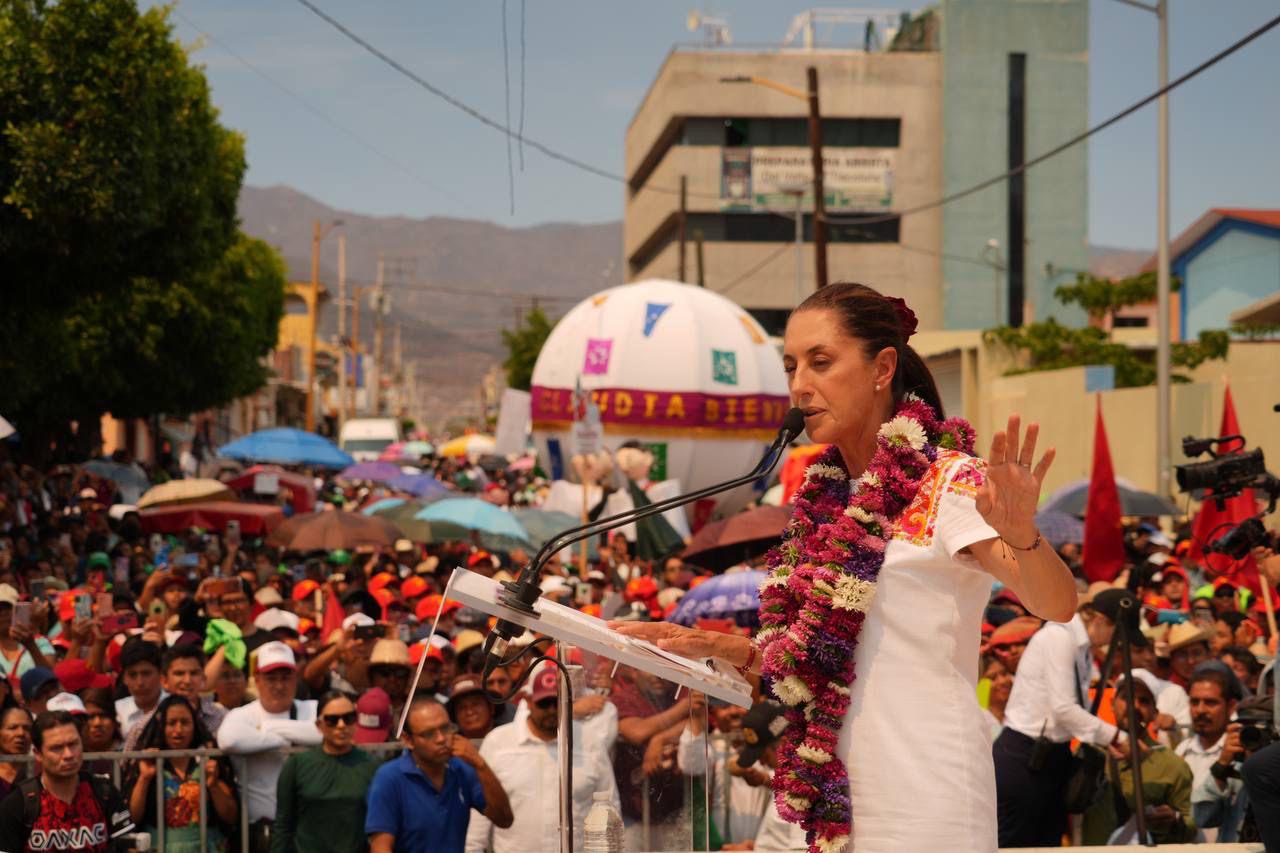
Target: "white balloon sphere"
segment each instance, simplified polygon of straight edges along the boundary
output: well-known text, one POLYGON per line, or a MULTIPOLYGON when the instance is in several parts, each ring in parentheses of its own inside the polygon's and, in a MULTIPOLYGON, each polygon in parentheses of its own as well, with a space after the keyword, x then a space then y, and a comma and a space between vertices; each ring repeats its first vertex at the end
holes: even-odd
MULTIPOLYGON (((653 480, 677 479, 686 493, 748 472, 774 437, 790 404, 780 355, 759 324, 737 303, 703 288, 667 280, 648 280, 607 289, 579 303, 558 322, 540 353, 532 376, 531 403, 534 436, 544 468, 557 478, 571 476, 570 457, 577 451, 572 434, 575 386, 589 392, 599 411, 605 446, 614 451, 626 441, 635 439, 656 452, 653 480)), ((754 496, 750 486, 719 497, 715 507, 728 512, 754 496)))

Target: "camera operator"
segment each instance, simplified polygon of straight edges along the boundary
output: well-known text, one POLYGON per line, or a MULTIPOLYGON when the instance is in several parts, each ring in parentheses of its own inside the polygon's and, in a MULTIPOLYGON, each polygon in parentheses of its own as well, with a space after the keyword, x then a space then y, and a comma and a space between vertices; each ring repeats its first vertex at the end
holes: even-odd
POLYGON ((1116 726, 1091 715, 1086 699, 1092 667, 1091 651, 1106 649, 1113 639, 1122 601, 1133 597, 1128 590, 1107 589, 1081 604, 1078 613, 1068 624, 1049 622, 1031 638, 1018 666, 1018 672, 1005 712, 1005 728, 992 746, 997 786, 999 837, 1001 847, 1057 847, 1067 826, 1065 792, 1073 770, 1070 741, 1074 739, 1102 746, 1126 747, 1128 737, 1116 726))
MULTIPOLYGON (((1234 743, 1230 738, 1232 727, 1228 728, 1228 747, 1234 747, 1244 755, 1244 761, 1238 765, 1240 780, 1228 779, 1227 785, 1243 785, 1242 799, 1246 799, 1251 806, 1260 839, 1268 851, 1280 849, 1280 743, 1277 738, 1275 682, 1272 668, 1269 690, 1267 682, 1268 673, 1264 673, 1258 692, 1270 713, 1270 729, 1255 727, 1245 734, 1243 725, 1235 724, 1236 737, 1234 743), (1263 736, 1269 733, 1269 740, 1263 736)), ((1274 585, 1280 581, 1280 557, 1272 547, 1259 547, 1254 552, 1263 582, 1274 585)))

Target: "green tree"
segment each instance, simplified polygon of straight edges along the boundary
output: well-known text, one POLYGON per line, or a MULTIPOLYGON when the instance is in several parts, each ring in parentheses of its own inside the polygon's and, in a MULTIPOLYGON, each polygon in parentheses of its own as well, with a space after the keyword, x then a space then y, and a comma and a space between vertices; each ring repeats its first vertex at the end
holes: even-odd
POLYGON ((533 370, 542 348, 554 325, 539 307, 534 307, 514 331, 502 330, 503 339, 509 354, 502 364, 507 374, 507 383, 509 387, 526 391, 530 390, 533 370))
MULTIPOLYGON (((1069 328, 1052 318, 1020 327, 1001 326, 983 333, 986 341, 1001 344, 1020 357, 1018 366, 1008 371, 1007 375, 1079 366, 1110 365, 1114 368, 1116 387, 1137 387, 1154 384, 1157 372, 1150 358, 1128 346, 1114 342, 1110 331, 1097 327, 1069 328)), ((1078 304, 1094 319, 1109 319, 1111 328, 1118 310, 1155 299, 1156 275, 1152 272, 1114 281, 1079 273, 1076 283, 1056 288, 1055 295, 1062 304, 1078 304)), ((1217 330, 1205 330, 1192 342, 1179 342, 1172 345, 1170 359, 1173 367, 1194 369, 1207 360, 1225 358, 1230 342, 1229 333, 1217 330)), ((1172 374, 1173 381, 1189 381, 1184 374, 1172 374)))
POLYGON ((5 387, 4 409, 28 435, 54 434, 65 421, 93 422, 103 411, 127 418, 162 412, 184 414, 225 403, 260 387, 268 375, 260 360, 274 345, 283 304, 284 267, 274 249, 237 232, 235 208, 245 168, 243 138, 219 124, 204 75, 173 37, 166 7, 140 13, 133 0, 0 0, 0 262, 6 271, 3 297, 10 324, 0 342, 0 387, 5 387))
MULTIPOLYGON (((1078 273, 1075 284, 1058 286, 1055 291, 1055 297, 1065 305, 1078 304, 1094 320, 1108 319, 1108 327, 1114 327, 1115 314, 1124 308, 1155 301, 1157 293, 1157 279, 1155 271, 1151 271, 1117 280, 1098 277, 1083 272, 1078 273)), ((1179 290, 1180 280, 1172 276, 1170 286, 1173 291, 1179 290)))

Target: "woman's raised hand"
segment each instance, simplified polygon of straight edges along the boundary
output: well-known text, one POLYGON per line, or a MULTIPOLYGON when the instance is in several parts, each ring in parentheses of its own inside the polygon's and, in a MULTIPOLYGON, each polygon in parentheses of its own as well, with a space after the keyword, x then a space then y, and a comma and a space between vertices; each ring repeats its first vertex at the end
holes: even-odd
POLYGON ((976 497, 976 508, 988 525, 1015 547, 1030 546, 1037 535, 1034 519, 1043 479, 1055 456, 1055 450, 1051 448, 1033 465, 1039 427, 1037 423, 1030 423, 1023 441, 1020 435, 1020 418, 1016 413, 1010 416, 1006 430, 997 432, 993 438, 987 461, 985 482, 979 487, 976 497))

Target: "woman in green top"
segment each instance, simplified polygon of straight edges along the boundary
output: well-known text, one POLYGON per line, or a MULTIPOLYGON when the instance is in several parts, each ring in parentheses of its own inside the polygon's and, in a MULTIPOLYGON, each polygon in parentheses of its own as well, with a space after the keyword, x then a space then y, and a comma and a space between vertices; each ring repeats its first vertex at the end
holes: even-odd
POLYGON ((345 694, 332 690, 318 700, 316 724, 323 737, 322 745, 291 756, 286 760, 278 780, 276 814, 271 836, 271 853, 327 850, 362 851, 368 848, 364 832, 367 790, 380 763, 374 756, 354 747, 354 732, 357 716, 355 706, 345 694))

